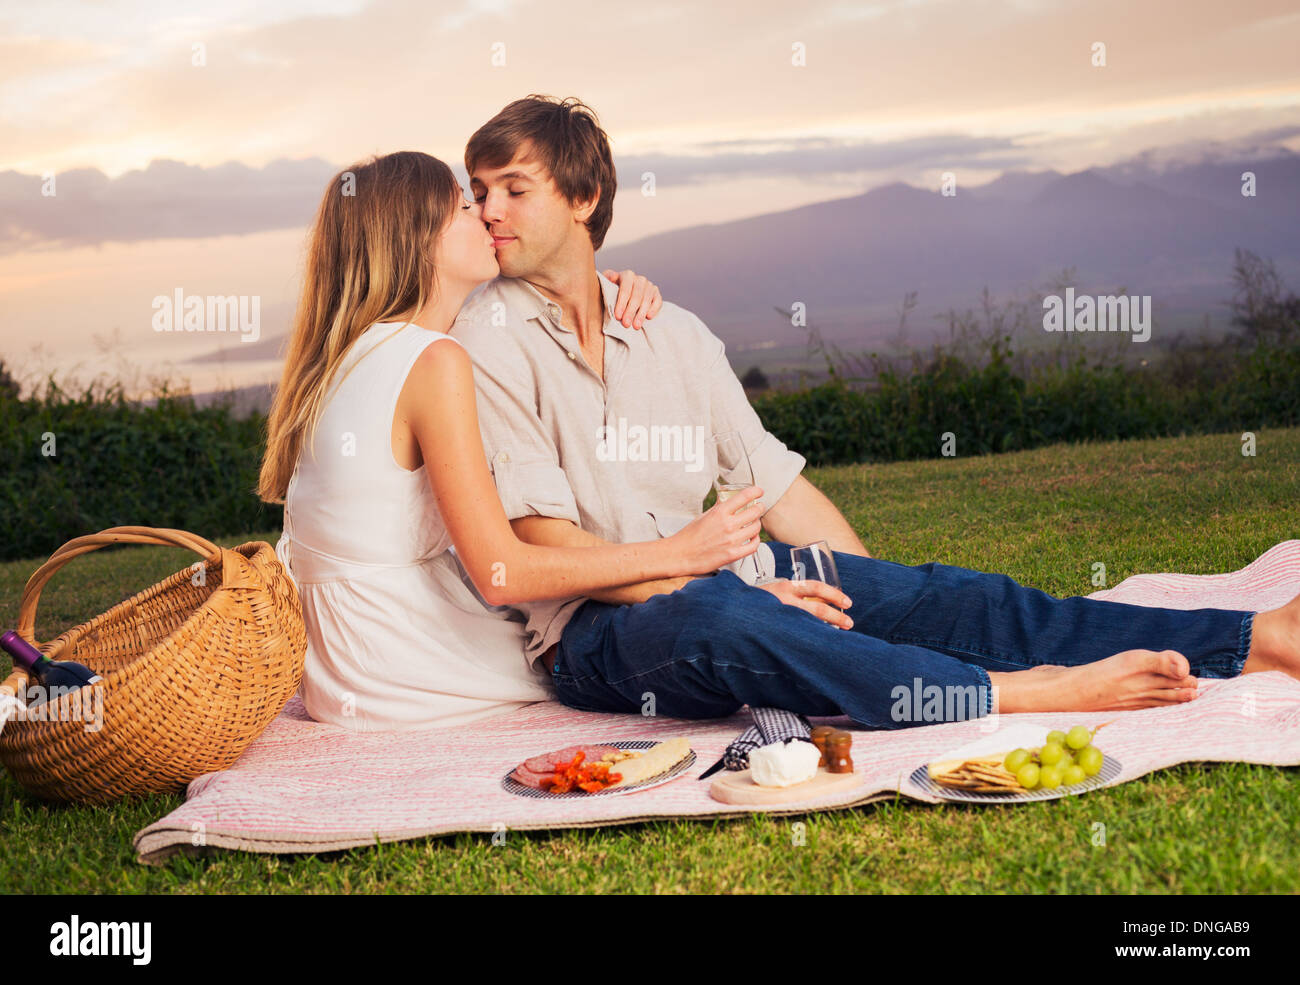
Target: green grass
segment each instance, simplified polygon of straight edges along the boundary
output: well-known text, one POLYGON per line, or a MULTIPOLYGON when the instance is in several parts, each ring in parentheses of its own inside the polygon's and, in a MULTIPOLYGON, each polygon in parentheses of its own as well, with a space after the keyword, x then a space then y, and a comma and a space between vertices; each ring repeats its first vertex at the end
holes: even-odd
MULTIPOLYGON (((181 803, 180 796, 155 796, 106 808, 54 808, 29 799, 7 776, 0 778, 0 892, 757 892, 1260 893, 1297 891, 1300 854, 1294 820, 1300 813, 1300 774, 1296 769, 1234 764, 1187 764, 1086 796, 1013 807, 929 806, 899 799, 849 811, 699 822, 671 821, 572 831, 513 833, 497 848, 486 834, 433 838, 315 856, 267 856, 222 852, 153 869, 134 862, 132 834, 181 803), (1106 845, 1091 843, 1097 822, 1106 825, 1106 845)), ((1004 456, 820 469, 809 476, 841 506, 874 555, 913 564, 931 560, 1000 572, 1058 595, 1087 594, 1094 561, 1106 564, 1108 586, 1139 571, 1221 572, 1238 568, 1278 541, 1300 536, 1296 508, 1300 482, 1300 428, 1260 432, 1257 457, 1243 458, 1238 434, 1055 447, 1004 456)), ((38 611, 38 639, 49 639, 190 562, 176 549, 128 548, 79 557, 54 578, 38 611)), ((0 564, 0 627, 14 625, 22 584, 40 560, 0 564)), ((265 532, 220 541, 228 545, 278 536, 265 532)))

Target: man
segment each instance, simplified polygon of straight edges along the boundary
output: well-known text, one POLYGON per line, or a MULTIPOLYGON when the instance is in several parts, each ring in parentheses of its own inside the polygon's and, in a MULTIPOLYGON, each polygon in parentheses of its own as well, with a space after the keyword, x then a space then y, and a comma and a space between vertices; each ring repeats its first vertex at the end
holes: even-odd
POLYGON ((774 541, 759 553, 776 580, 755 586, 754 565, 743 561, 710 577, 632 584, 596 597, 520 606, 529 634, 527 657, 549 668, 560 699, 573 707, 699 718, 730 715, 744 704, 778 706, 808 715, 846 715, 867 727, 892 728, 1016 711, 1146 707, 1195 699, 1197 676, 1223 677, 1270 668, 1300 674, 1300 598, 1276 613, 1166 610, 1077 598, 1057 599, 1002 576, 936 564, 908 566, 872 558, 835 506, 800 474, 805 460, 763 428, 726 360, 723 345, 695 315, 670 303, 639 332, 611 316, 617 290, 593 264, 611 218, 616 179, 608 141, 588 107, 532 96, 511 103, 473 135, 465 151, 472 192, 494 239, 502 275, 471 296, 452 330, 473 357, 485 446, 499 494, 520 538, 538 544, 580 546, 669 535, 699 512, 715 476, 733 474, 737 461, 713 461, 711 438, 738 431, 767 506, 761 522, 774 541), (820 540, 832 546, 844 593, 818 582, 791 582, 790 547, 820 540))

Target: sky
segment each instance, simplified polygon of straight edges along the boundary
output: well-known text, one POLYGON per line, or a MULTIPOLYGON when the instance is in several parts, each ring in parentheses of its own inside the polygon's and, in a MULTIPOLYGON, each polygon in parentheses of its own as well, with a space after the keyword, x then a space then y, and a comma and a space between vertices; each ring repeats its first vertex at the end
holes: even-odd
POLYGON ((19 373, 187 377, 195 388, 276 379, 275 363, 189 364, 198 355, 241 345, 237 336, 154 331, 155 298, 175 294, 257 296, 263 335, 284 331, 295 300, 306 225, 331 173, 371 154, 414 148, 442 158, 466 181, 461 157, 467 137, 506 103, 532 92, 578 97, 594 109, 611 140, 621 184, 607 246, 621 245, 651 234, 846 197, 894 180, 935 189, 944 170, 973 187, 1011 169, 1076 171, 1145 153, 1177 157, 1253 144, 1270 131, 1300 151, 1300 11, 1293 2, 1174 0, 891 0, 887 2, 577 3, 568 1, 269 0, 3 3, 0 7, 0 357, 19 373), (640 194, 640 176, 655 173, 656 195, 640 194), (1094 43, 1105 44, 1105 65, 1094 66, 1094 43))

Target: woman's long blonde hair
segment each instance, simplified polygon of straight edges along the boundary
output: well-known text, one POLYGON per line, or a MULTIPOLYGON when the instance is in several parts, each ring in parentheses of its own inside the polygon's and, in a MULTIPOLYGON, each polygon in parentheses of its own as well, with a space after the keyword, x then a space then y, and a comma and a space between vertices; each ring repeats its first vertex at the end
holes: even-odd
POLYGON ((425 153, 404 151, 377 157, 339 172, 327 187, 317 212, 309 242, 302 291, 283 372, 268 415, 266 447, 256 492, 264 502, 283 503, 305 436, 311 445, 329 384, 353 342, 373 324, 422 309, 436 291, 434 246, 438 235, 452 217, 460 199, 457 181, 447 164, 425 153))

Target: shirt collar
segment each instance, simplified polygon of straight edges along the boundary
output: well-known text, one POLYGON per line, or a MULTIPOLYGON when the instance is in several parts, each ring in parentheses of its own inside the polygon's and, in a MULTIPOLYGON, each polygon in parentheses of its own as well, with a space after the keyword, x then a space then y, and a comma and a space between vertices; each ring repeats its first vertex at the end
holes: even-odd
MULTIPOLYGON (((571 329, 561 323, 562 313, 559 305, 543 294, 525 279, 501 277, 503 282, 521 288, 520 297, 526 307, 525 319, 536 317, 553 319, 554 325, 561 331, 573 333, 571 329)), ((597 270, 605 308, 604 334, 617 338, 625 343, 630 343, 632 335, 639 334, 640 330, 625 326, 612 315, 619 287, 597 270)))
POLYGON ((631 327, 625 327, 622 322, 613 317, 613 313, 618 293, 618 286, 611 281, 598 271, 597 275, 599 279, 604 300, 605 314, 604 333, 618 339, 629 345, 633 336, 640 335, 641 331, 631 327))

